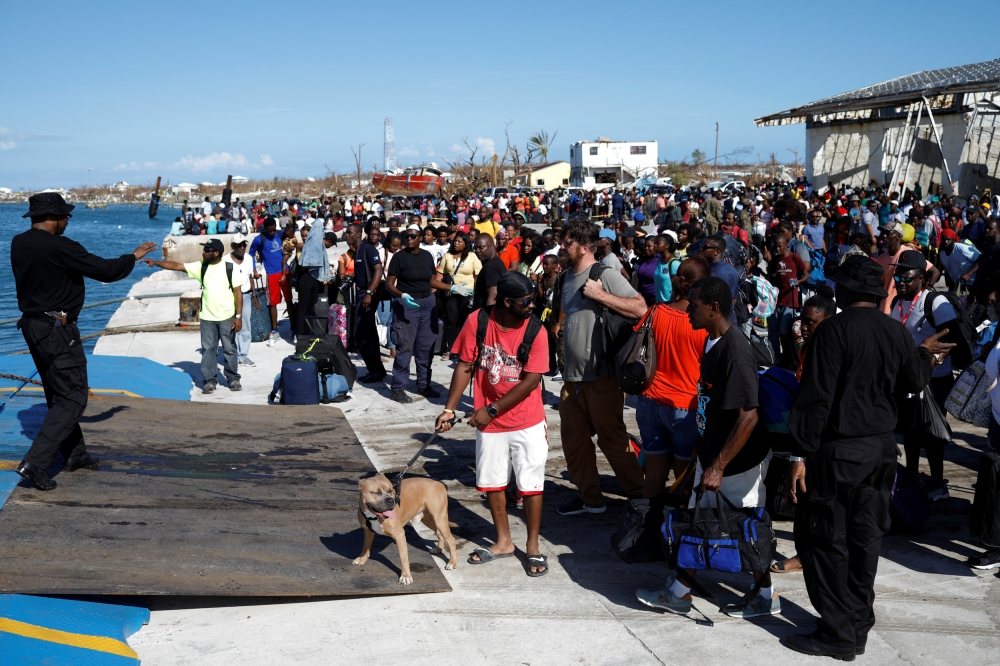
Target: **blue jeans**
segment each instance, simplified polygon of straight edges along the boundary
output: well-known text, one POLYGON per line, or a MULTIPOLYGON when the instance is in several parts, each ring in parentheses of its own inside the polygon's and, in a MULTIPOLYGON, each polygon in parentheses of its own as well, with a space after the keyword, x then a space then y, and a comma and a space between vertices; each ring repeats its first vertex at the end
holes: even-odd
POLYGON ((696 410, 679 409, 644 396, 639 396, 636 416, 644 453, 651 455, 672 454, 677 460, 691 460, 698 433, 696 419, 696 410))
POLYGON ((243 315, 242 322, 242 328, 235 336, 235 342, 239 361, 245 361, 249 354, 251 339, 251 325, 252 303, 251 292, 243 293, 243 304, 242 311, 243 315))
POLYGON ((392 302, 393 322, 390 328, 390 336, 396 347, 396 355, 393 365, 391 391, 403 391, 409 378, 411 356, 416 359, 416 384, 418 390, 428 388, 431 377, 431 364, 434 346, 438 336, 438 317, 435 294, 431 294, 426 298, 416 301, 420 307, 415 309, 407 307, 400 299, 394 298, 392 302))
POLYGON ((201 366, 201 371, 204 383, 216 383, 218 372, 218 347, 221 340, 224 357, 224 372, 227 382, 238 381, 240 376, 237 370, 238 362, 233 327, 234 318, 221 321, 200 320, 200 332, 203 351, 201 366))
POLYGON ((783 353, 788 354, 794 350, 785 350, 781 348, 781 344, 780 335, 791 335, 792 323, 795 317, 795 312, 793 308, 788 306, 777 306, 774 312, 768 319, 768 338, 774 351, 776 356, 778 356, 783 353))

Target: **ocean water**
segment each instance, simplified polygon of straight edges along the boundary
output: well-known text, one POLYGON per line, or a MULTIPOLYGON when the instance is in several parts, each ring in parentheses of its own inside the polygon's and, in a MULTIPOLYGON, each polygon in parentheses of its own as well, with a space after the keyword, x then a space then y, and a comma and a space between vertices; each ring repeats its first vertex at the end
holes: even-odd
MULTIPOLYGON (((145 209, 122 206, 91 210, 77 204, 64 235, 80 243, 92 253, 104 257, 116 257, 132 251, 144 242, 153 241, 159 246, 167 235, 176 212, 169 208, 161 208, 156 220, 150 220, 145 209)), ((0 257, 0 320, 12 319, 19 316, 10 258, 10 243, 13 236, 29 228, 31 220, 21 217, 27 210, 27 205, 0 204, 0 233, 3 245, 0 257)), ((87 279, 85 303, 89 303, 127 296, 132 285, 157 270, 139 262, 130 275, 121 281, 105 284, 87 279)), ((118 303, 82 310, 78 324, 82 335, 100 331, 117 309, 118 303)), ((0 354, 9 354, 28 349, 15 325, 0 325, 0 354)), ((85 350, 90 353, 97 341, 97 337, 84 341, 85 350)), ((147 256, 158 259, 163 257, 157 250, 147 256)))

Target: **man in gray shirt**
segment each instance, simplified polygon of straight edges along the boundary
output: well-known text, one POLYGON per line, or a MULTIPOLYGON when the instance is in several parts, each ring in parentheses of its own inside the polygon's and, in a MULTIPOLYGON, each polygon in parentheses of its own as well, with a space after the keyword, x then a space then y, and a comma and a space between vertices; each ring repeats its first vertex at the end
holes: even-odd
POLYGON ((604 307, 628 318, 640 318, 646 311, 645 301, 629 284, 618 271, 604 267, 597 280, 590 279, 591 268, 597 263, 593 253, 599 238, 599 227, 587 218, 575 218, 563 229, 561 245, 569 257, 571 267, 563 276, 561 304, 563 322, 556 327, 555 334, 563 334, 565 359, 564 384, 560 403, 561 433, 564 452, 570 477, 578 490, 578 497, 558 510, 562 516, 604 512, 606 508, 600 485, 593 435, 597 434, 597 443, 612 467, 625 495, 630 498, 642 496, 644 476, 636 458, 628 449, 628 436, 623 419, 624 396, 617 383, 613 357, 605 357, 603 345, 603 330, 597 319, 604 307))

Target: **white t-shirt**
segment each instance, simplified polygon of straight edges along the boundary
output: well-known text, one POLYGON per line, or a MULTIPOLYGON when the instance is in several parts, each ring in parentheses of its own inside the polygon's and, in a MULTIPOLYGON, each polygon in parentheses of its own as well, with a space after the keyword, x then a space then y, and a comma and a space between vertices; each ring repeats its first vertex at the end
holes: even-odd
MULTIPOLYGON (((890 315, 895 321, 900 321, 909 332, 918 346, 926 339, 937 333, 936 326, 927 321, 924 316, 925 300, 931 292, 923 290, 914 303, 899 296, 897 303, 892 309, 890 315)), ((959 316, 943 294, 933 294, 937 297, 933 300, 932 315, 935 324, 939 324, 954 320, 959 316)), ((952 360, 950 355, 932 371, 932 377, 943 377, 952 373, 952 360)))
POLYGON ((705 347, 705 354, 708 354, 709 352, 721 338, 722 336, 719 337, 714 339, 708 338, 707 337, 705 347))
POLYGON ((433 256, 434 260, 435 266, 439 265, 441 259, 448 249, 448 246, 439 245, 436 243, 429 245, 421 243, 420 248, 427 251, 433 256))
POLYGON ((247 293, 251 291, 253 268, 256 261, 251 257, 245 254, 242 264, 237 264, 233 259, 231 255, 225 255, 224 261, 234 265, 232 282, 234 286, 242 283, 241 289, 242 293, 247 293))

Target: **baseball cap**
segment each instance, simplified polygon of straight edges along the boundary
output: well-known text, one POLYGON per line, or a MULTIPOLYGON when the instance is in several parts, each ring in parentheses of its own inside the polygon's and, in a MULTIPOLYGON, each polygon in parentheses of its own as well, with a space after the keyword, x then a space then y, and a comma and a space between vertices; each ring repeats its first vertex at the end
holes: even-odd
POLYGON ((885 233, 889 233, 896 232, 902 236, 903 232, 904 232, 903 225, 897 221, 892 221, 883 226, 879 226, 879 230, 885 233))
POLYGON ((415 224, 412 224, 406 227, 406 231, 411 231, 422 232, 422 228, 415 224))
POLYGON ((204 243, 201 244, 206 251, 216 251, 220 253, 224 253, 225 249, 220 239, 214 238, 204 243))
POLYGON ((238 245, 249 242, 247 236, 241 233, 237 233, 232 240, 231 245, 238 245))
POLYGON ((607 238, 613 241, 615 240, 617 236, 615 231, 610 228, 605 228, 600 231, 599 236, 601 238, 607 238))
POLYGON ((916 270, 924 271, 926 267, 927 261, 921 252, 914 250, 907 250, 901 254, 899 260, 891 265, 902 269, 903 271, 916 270))

